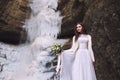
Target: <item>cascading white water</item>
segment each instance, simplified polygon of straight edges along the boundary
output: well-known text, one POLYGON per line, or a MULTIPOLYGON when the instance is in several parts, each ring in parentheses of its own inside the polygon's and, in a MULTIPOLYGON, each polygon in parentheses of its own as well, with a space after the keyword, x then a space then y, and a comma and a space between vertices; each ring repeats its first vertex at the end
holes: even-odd
POLYGON ((32 10, 31 17, 30 19, 26 21, 26 25, 24 25, 24 27, 28 32, 28 40, 32 41, 30 42, 34 41, 34 39, 38 38, 36 37, 48 36, 52 38, 55 38, 56 39, 58 34, 59 34, 61 29, 61 25, 62 17, 61 18, 60 13, 58 10, 57 12, 55 11, 57 7, 57 1, 59 0, 32 0, 30 6, 32 10))
POLYGON ((50 62, 55 58, 47 55, 51 54, 50 53, 50 49, 49 49, 53 44, 58 43, 62 43, 62 44, 66 41, 64 40, 57 40, 57 36, 60 32, 61 30, 61 26, 62 16, 61 18, 60 13, 58 10, 57 12, 55 11, 57 8, 57 1, 59 0, 33 0, 31 4, 30 5, 33 12, 31 14, 31 18, 27 21, 25 26, 23 26, 27 29, 28 33, 28 40, 29 38, 30 42, 33 42, 31 47, 32 53, 34 57, 35 61, 34 59, 32 64, 32 68, 29 69, 31 73, 33 73, 34 72, 34 76, 39 78, 40 79, 48 80, 49 79, 53 76, 54 72, 51 72, 45 73, 46 71, 50 71, 48 70, 52 68, 45 68, 45 64, 49 63, 50 62), (38 72, 35 72, 34 71, 34 69, 38 70, 36 71, 38 72), (44 74, 42 73, 40 72, 44 72, 44 74), (44 50, 45 49, 47 50, 44 50))
POLYGON ((0 51, 0 55, 6 55, 6 57, 5 59, 0 57, 0 59, 3 62, 0 61, 0 65, 4 65, 2 69, 2 72, 0 72, 0 80, 50 80, 50 78, 54 75, 54 71, 51 70, 55 68, 55 67, 52 62, 54 60, 55 56, 51 56, 50 50, 51 46, 55 44, 56 42, 62 45, 68 40, 58 40, 57 37, 61 30, 61 24, 62 18, 59 11, 56 12, 55 10, 57 9, 57 4, 58 0, 30 0, 30 6, 32 10, 31 16, 30 19, 26 20, 25 25, 22 27, 25 28, 27 30, 28 34, 28 39, 30 42, 29 44, 25 44, 20 46, 12 46, 8 45, 0 44, 0 49, 3 49, 1 50, 0 51))

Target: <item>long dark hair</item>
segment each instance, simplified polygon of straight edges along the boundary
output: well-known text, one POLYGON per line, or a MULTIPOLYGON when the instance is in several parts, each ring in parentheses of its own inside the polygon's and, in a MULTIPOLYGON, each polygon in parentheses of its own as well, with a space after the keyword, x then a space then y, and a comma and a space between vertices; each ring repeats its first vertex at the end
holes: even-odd
POLYGON ((80 24, 82 27, 82 32, 78 32, 77 29, 76 25, 75 27, 75 41, 77 41, 80 34, 88 34, 86 28, 86 27, 82 22, 78 22, 77 25, 80 24))

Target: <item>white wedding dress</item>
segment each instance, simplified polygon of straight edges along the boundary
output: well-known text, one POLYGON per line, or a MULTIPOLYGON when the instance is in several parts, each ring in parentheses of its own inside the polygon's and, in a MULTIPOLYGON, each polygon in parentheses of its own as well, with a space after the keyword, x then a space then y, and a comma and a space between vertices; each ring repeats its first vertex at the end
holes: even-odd
POLYGON ((56 70, 57 71, 61 70, 60 71, 60 80, 97 80, 96 77, 94 68, 93 63, 95 61, 94 54, 92 49, 92 45, 91 36, 89 35, 81 34, 76 42, 75 41, 75 35, 73 38, 72 43, 72 47, 70 49, 66 50, 63 51, 61 55, 60 54, 58 58, 58 62, 56 70))

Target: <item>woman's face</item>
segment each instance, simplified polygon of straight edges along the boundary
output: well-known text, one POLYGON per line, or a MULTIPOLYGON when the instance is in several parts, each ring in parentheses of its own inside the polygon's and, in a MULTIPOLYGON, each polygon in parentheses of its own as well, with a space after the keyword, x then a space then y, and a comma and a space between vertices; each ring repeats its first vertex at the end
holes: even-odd
POLYGON ((78 24, 77 25, 76 27, 78 28, 76 28, 78 32, 82 32, 82 25, 78 24))

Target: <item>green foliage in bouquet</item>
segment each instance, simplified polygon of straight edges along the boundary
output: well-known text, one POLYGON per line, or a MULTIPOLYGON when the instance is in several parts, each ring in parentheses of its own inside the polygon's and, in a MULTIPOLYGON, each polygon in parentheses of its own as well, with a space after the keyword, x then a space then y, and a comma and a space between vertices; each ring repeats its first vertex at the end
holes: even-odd
POLYGON ((52 53, 56 55, 60 53, 61 53, 62 49, 61 45, 60 44, 57 44, 53 45, 51 49, 52 53))

